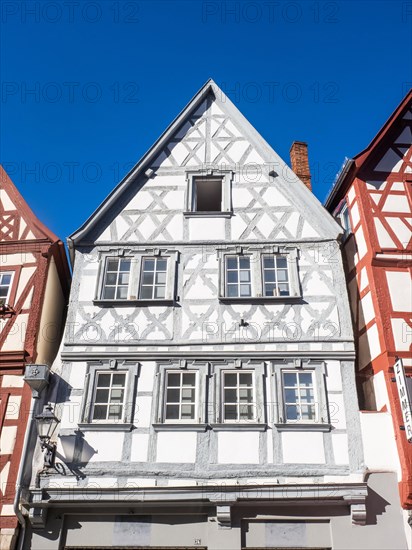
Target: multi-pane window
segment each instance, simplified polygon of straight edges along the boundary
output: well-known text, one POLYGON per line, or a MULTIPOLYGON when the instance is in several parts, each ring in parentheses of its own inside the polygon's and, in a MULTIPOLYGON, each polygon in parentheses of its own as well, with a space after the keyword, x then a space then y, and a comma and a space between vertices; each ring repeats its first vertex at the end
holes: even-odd
POLYGON ((283 384, 285 416, 287 422, 302 421, 316 421, 316 409, 314 387, 314 379, 313 372, 291 372, 285 371, 282 374, 283 384))
POLYGON ((250 256, 226 256, 226 297, 249 297, 252 295, 251 288, 251 273, 250 256))
POLYGON ((235 422, 253 420, 255 416, 254 393, 253 372, 223 372, 222 388, 223 406, 223 417, 224 421, 235 422))
POLYGON ((10 272, 0 272, 0 304, 5 303, 6 303, 9 295, 11 285, 12 277, 12 273, 10 272))
POLYGON ((290 296, 290 291, 287 260, 285 256, 279 255, 263 255, 263 274, 264 296, 290 296))
POLYGON ((196 408, 196 372, 167 372, 165 384, 165 421, 190 421, 195 420, 196 408))
POLYGON ((109 421, 122 420, 123 414, 125 394, 126 373, 104 372, 96 373, 96 380, 94 393, 92 414, 91 416, 92 420, 109 421))
POLYGON ((167 258, 143 258, 142 263, 140 285, 140 299, 146 299, 150 300, 155 299, 164 299, 166 296, 167 268, 167 258))
POLYGON ((108 258, 106 261, 106 266, 102 296, 103 299, 114 300, 118 300, 127 299, 128 295, 128 291, 131 265, 131 258, 108 258))

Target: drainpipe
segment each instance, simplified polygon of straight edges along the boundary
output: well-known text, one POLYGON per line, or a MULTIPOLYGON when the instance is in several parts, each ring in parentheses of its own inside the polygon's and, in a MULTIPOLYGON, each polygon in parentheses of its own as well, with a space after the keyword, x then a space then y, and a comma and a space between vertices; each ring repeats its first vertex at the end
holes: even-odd
POLYGON ((32 397, 30 402, 29 421, 25 434, 22 452, 16 484, 16 492, 13 507, 14 505, 14 512, 17 517, 21 527, 18 540, 17 550, 21 550, 24 542, 26 529, 26 517, 21 513, 20 504, 21 494, 24 487, 23 484, 23 479, 29 447, 29 443, 33 432, 35 412, 39 399, 32 397))

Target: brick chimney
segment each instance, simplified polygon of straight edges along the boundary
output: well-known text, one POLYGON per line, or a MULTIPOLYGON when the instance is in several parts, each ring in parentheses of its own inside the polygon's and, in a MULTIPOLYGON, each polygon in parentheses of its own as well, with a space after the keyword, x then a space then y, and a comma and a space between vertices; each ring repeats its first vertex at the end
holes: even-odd
POLYGON ((312 192, 311 179, 308 157, 308 148, 307 143, 299 141, 293 141, 290 151, 291 165, 292 169, 299 178, 307 187, 312 192))

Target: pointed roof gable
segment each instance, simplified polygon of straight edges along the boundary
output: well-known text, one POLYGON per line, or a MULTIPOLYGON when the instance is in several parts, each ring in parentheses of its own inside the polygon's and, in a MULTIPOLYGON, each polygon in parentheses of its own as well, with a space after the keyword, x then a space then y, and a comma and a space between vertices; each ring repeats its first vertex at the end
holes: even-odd
MULTIPOLYGON (((229 116, 241 128, 260 155, 265 163, 270 163, 274 168, 277 174, 276 181, 285 195, 290 197, 293 203, 313 221, 324 237, 336 239, 342 231, 340 227, 323 207, 318 200, 297 177, 289 167, 268 144, 217 85, 210 78, 192 99, 147 152, 80 228, 70 236, 68 240, 70 248, 82 242, 87 242, 87 237, 91 235, 94 228, 107 216, 111 210, 116 209, 117 204, 122 202, 122 198, 133 183, 151 167, 155 169, 164 159, 164 150, 170 141, 176 142, 185 126, 190 123, 190 117, 196 116, 196 110, 202 111, 202 103, 211 95, 218 108, 229 116)), ((249 158, 244 162, 252 162, 249 158)))
MULTIPOLYGON (((399 134, 403 126, 406 128, 412 118, 412 89, 411 89, 366 148, 358 154, 352 159, 347 159, 342 170, 331 191, 325 201, 325 207, 329 209, 334 208, 346 193, 350 185, 353 180, 365 166, 379 160, 379 155, 386 152, 390 146, 396 139, 402 137, 399 134)), ((410 147, 410 135, 408 144, 410 147)))
POLYGON ((45 226, 36 216, 30 208, 17 189, 2 166, 0 164, 0 242, 7 243, 16 242, 24 240, 45 240, 51 243, 59 241, 58 237, 45 226))

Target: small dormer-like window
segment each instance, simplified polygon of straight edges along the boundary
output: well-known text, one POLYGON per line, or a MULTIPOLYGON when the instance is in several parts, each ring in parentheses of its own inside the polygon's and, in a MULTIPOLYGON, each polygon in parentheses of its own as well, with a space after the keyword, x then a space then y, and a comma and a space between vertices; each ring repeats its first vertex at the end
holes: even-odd
POLYGON ((231 197, 231 183, 233 175, 232 171, 212 170, 200 170, 187 173, 187 181, 186 208, 185 215, 197 216, 201 217, 230 216, 232 212, 231 197))

